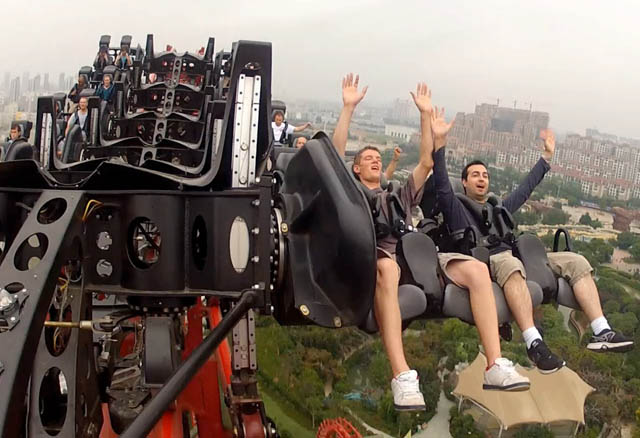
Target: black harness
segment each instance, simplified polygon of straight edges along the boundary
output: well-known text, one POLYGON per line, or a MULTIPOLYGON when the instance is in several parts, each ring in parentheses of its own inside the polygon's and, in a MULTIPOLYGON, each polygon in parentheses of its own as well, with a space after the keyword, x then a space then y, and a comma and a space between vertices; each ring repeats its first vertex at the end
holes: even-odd
POLYGON ((512 215, 502 204, 502 200, 494 194, 489 195, 487 201, 483 204, 474 201, 463 194, 456 194, 457 198, 461 201, 465 208, 480 227, 473 225, 461 230, 455 230, 450 234, 456 246, 461 252, 470 253, 474 247, 482 247, 491 250, 499 246, 504 243, 513 248, 516 242, 514 231, 515 226, 512 215))
POLYGON ((368 202, 371 210, 376 234, 376 240, 381 240, 391 235, 398 239, 404 235, 414 230, 412 225, 406 222, 407 215, 400 198, 399 185, 390 182, 386 189, 386 196, 379 196, 379 194, 369 189, 360 182, 358 182, 368 202), (388 216, 384 214, 383 205, 384 200, 386 203, 388 216))
POLYGON ((280 136, 280 139, 278 140, 277 141, 282 144, 285 144, 287 137, 288 122, 286 120, 284 123, 284 126, 280 136))

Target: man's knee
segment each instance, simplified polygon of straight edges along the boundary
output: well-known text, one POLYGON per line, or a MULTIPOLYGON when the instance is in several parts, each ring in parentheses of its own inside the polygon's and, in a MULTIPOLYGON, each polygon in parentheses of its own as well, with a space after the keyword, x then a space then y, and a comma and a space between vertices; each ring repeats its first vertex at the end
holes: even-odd
POLYGON ((477 285, 489 283, 491 282, 489 269, 486 264, 478 260, 463 260, 465 261, 456 262, 452 269, 460 280, 462 286, 469 287, 477 285))
POLYGON ((399 268, 398 264, 393 260, 387 257, 378 259, 377 264, 377 284, 386 284, 391 283, 398 284, 400 275, 399 268))

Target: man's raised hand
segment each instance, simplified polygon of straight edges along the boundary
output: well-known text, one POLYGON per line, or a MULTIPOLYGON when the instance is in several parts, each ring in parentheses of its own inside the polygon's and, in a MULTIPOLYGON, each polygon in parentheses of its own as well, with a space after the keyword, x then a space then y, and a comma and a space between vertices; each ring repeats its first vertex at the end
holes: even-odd
POLYGON ((356 75, 354 80, 354 73, 350 73, 342 79, 342 89, 343 105, 346 107, 355 107, 365 96, 368 89, 368 85, 361 89, 363 90, 358 90, 359 82, 359 75, 356 75))
POLYGON ((394 161, 398 161, 403 151, 402 150, 400 147, 395 147, 393 152, 393 156, 392 160, 394 161))
POLYGON ((550 161, 555 151, 555 135, 551 129, 545 129, 540 132, 540 138, 544 140, 544 144, 543 149, 542 156, 546 161, 550 161))
POLYGON ((433 112, 433 109, 431 101, 431 91, 425 83, 418 83, 416 88, 416 92, 410 92, 411 95, 416 105, 420 112, 429 115, 433 112))
POLYGON ((431 115, 431 125, 432 133, 434 141, 434 148, 436 151, 443 147, 446 143, 446 139, 448 134, 452 127, 455 121, 455 117, 451 122, 447 123, 445 117, 445 111, 444 107, 439 110, 436 106, 431 115))

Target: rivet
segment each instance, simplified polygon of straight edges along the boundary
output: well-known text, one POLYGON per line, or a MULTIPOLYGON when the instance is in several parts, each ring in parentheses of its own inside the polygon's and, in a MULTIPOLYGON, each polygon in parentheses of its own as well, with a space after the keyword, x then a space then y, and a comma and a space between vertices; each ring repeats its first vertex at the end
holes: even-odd
POLYGON ((307 316, 311 313, 306 305, 301 305, 299 309, 304 316, 307 316))
POLYGON ((336 327, 341 327, 342 325, 341 318, 339 316, 335 316, 333 319, 334 325, 336 327))
POLYGON ((281 229, 282 233, 288 233, 288 224, 286 223, 282 223, 281 225, 281 229))

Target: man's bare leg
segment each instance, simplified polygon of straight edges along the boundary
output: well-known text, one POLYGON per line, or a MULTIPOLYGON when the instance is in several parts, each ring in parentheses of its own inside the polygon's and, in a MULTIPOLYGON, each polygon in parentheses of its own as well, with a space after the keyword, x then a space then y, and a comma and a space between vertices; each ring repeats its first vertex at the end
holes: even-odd
POLYGON ((410 369, 406 361, 403 349, 402 336, 402 324, 398 298, 399 271, 397 263, 393 260, 389 258, 382 258, 377 260, 377 278, 376 289, 374 299, 374 309, 382 340, 389 359, 394 377, 410 369))
POLYGON ((519 327, 523 332, 529 328, 534 327, 533 310, 530 293, 526 283, 520 272, 515 271, 506 281, 503 288, 507 303, 519 327))
POLYGON ((585 275, 576 282, 573 286, 573 290, 576 300, 587 317, 590 322, 604 315, 601 307, 598 291, 595 283, 591 275, 585 275))
POLYGON ((461 260, 455 260, 448 263, 446 268, 448 277, 456 283, 468 289, 473 316, 487 359, 487 363, 490 368, 501 355, 496 305, 491 281, 487 265, 479 261, 461 260))

